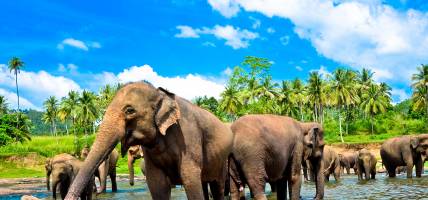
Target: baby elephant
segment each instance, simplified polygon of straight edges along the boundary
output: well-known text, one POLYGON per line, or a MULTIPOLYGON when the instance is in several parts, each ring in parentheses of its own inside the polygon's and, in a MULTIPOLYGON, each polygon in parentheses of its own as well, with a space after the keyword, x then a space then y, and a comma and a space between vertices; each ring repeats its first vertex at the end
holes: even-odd
POLYGON ((339 153, 340 164, 341 168, 341 171, 344 175, 344 171, 346 168, 346 172, 349 176, 350 172, 350 169, 353 168, 355 174, 357 174, 357 168, 355 164, 356 159, 357 157, 357 153, 355 152, 346 152, 344 153, 339 153))
POLYGON ((324 146, 323 158, 324 170, 325 180, 328 181, 331 174, 333 174, 336 181, 339 181, 340 175, 340 162, 338 154, 332 149, 331 148, 326 146, 325 148, 324 146))
MULTIPOLYGON (((46 164, 46 169, 52 171, 46 171, 52 178, 52 186, 53 198, 56 199, 56 192, 58 185, 60 190, 61 198, 64 199, 72 182, 73 182, 74 178, 77 174, 83 163, 83 162, 67 154, 60 154, 49 160, 46 164)), ((92 199, 92 193, 94 186, 94 178, 92 177, 89 182, 90 187, 88 187, 81 193, 80 198, 83 200, 88 199, 92 199)))
POLYGON ((375 179, 376 171, 376 166, 377 160, 373 154, 369 151, 366 149, 360 149, 362 150, 358 151, 358 155, 355 162, 357 167, 357 169, 358 179, 361 180, 363 179, 363 174, 365 174, 365 180, 374 179, 375 179))

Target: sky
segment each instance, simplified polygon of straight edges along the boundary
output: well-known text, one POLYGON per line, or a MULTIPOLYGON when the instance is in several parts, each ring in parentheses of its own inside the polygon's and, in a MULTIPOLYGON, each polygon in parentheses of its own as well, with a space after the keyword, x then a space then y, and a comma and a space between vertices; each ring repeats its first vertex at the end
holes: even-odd
POLYGON ((81 91, 88 90, 96 92, 106 84, 122 83, 144 79, 188 99, 204 95, 218 97, 222 91, 232 68, 240 64, 246 55, 266 58, 272 61, 271 73, 275 81, 298 78, 307 80, 309 72, 314 71, 326 75, 340 67, 360 70, 364 67, 372 70, 376 81, 386 82, 392 86, 393 102, 399 102, 411 96, 411 74, 415 73, 418 66, 428 63, 428 3, 424 0, 210 0, 169 0, 91 1, 16 0, 0 2, 0 94, 6 97, 11 108, 16 108, 15 79, 6 66, 12 56, 20 57, 25 63, 25 67, 18 76, 22 108, 42 109, 44 100, 50 96, 63 97, 71 90, 81 91))

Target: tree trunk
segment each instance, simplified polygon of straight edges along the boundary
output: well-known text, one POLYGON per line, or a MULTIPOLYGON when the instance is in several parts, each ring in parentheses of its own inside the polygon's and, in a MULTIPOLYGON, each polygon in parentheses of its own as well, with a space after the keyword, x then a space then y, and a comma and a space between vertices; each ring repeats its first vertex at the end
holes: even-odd
MULTIPOLYGON (((18 113, 20 110, 20 100, 19 96, 18 81, 17 71, 15 68, 15 77, 16 85, 17 99, 18 109, 18 113)), ((19 118, 19 115, 18 116, 19 118)))
POLYGON ((371 115, 371 134, 375 133, 374 132, 374 128, 373 119, 373 115, 371 115))
POLYGON ((318 122, 318 118, 317 105, 318 104, 314 103, 314 111, 315 121, 318 122))
POLYGON ((65 120, 65 122, 66 134, 69 135, 68 125, 67 124, 67 120, 65 120))
POLYGON ((302 106, 300 102, 299 104, 300 113, 301 117, 301 121, 303 121, 303 117, 302 106))
POLYGON ((341 120, 342 122, 341 117, 341 108, 340 104, 338 109, 339 113, 339 128, 340 134, 341 142, 344 143, 343 134, 342 136, 342 131, 341 120))

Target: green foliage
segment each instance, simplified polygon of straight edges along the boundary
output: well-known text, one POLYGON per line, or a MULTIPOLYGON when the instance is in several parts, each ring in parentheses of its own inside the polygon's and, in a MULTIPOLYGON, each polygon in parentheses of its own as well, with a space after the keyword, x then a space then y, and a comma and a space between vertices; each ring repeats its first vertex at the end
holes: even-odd
POLYGON ((5 114, 0 117, 0 146, 2 146, 6 145, 10 143, 17 142, 23 143, 24 141, 29 140, 31 139, 30 134, 31 121, 28 118, 25 114, 19 113, 13 113, 11 114, 5 114))

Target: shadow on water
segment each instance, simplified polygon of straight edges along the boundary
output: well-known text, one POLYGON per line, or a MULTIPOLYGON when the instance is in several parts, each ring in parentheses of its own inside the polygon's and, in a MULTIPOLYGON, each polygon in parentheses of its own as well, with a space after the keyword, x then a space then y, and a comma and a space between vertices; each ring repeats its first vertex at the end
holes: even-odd
MULTIPOLYGON (((344 175, 339 182, 332 181, 326 183, 325 192, 325 199, 405 199, 428 199, 428 174, 420 178, 407 179, 405 174, 399 175, 395 178, 391 178, 385 177, 385 174, 378 174, 376 180, 362 181, 358 181, 356 175, 344 175)), ((127 180, 123 180, 118 183, 119 192, 113 194, 109 188, 105 194, 98 195, 96 199, 127 199, 131 200, 138 199, 151 199, 147 186, 143 181, 136 182, 135 186, 129 186, 127 180)), ((312 199, 315 194, 315 183, 304 182, 302 186, 301 195, 303 199, 307 200, 312 199)), ((51 199, 51 193, 46 191, 44 184, 38 183, 39 187, 35 188, 37 192, 30 194, 36 197, 44 199, 51 199)), ((172 199, 181 200, 187 199, 183 188, 178 186, 171 191, 172 199)), ((0 196, 0 200, 5 199, 20 199, 22 194, 17 195, 0 196)), ((268 185, 266 191, 268 195, 268 199, 272 200, 276 199, 276 195, 270 192, 270 188, 268 185)), ((246 188, 246 195, 249 199, 250 196, 248 188, 246 188)), ((4 187, 5 185, 0 186, 4 187)))

